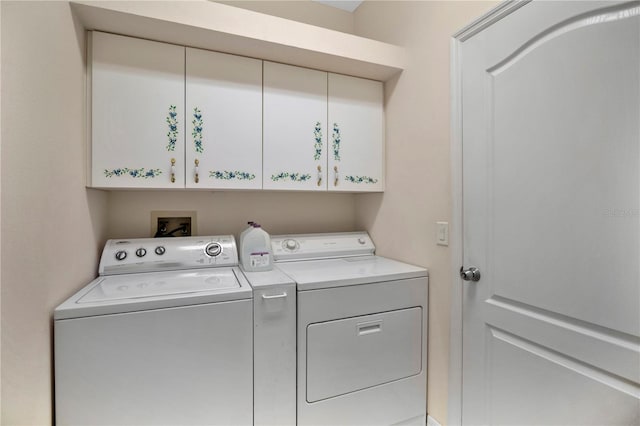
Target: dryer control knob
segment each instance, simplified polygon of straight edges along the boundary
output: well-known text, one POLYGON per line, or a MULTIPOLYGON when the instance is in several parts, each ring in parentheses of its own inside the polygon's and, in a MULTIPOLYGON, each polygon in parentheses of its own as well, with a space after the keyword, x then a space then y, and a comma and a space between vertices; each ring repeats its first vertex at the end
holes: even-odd
POLYGON ((215 242, 207 245, 205 249, 205 253, 210 256, 213 257, 217 256, 222 252, 222 248, 220 244, 215 242))
POLYGON ((161 246, 157 246, 155 249, 155 253, 158 255, 163 255, 166 251, 165 247, 161 246))
POLYGON ((139 257, 143 257, 145 256, 147 252, 145 248, 138 248, 136 251, 136 256, 139 257))
POLYGON ((115 256, 116 260, 121 261, 127 258, 127 252, 123 250, 122 250, 115 252, 115 256))
POLYGON ((363 245, 367 242, 366 241, 364 238, 360 237, 359 239, 358 237, 358 243, 362 245, 363 245))
POLYGON ((285 240, 284 244, 286 249, 290 250, 294 250, 296 249, 298 244, 297 243, 296 241, 292 239, 287 239, 289 240, 285 240))

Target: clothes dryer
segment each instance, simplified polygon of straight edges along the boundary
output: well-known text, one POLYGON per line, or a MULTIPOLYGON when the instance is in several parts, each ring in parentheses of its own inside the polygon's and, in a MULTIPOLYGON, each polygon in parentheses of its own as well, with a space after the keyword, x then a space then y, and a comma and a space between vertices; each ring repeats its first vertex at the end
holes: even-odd
POLYGON ((290 235, 272 236, 272 246, 277 267, 295 281, 297 286, 297 425, 362 425, 425 424, 426 416, 428 273, 426 269, 375 255, 375 246, 366 232, 349 233, 290 235))

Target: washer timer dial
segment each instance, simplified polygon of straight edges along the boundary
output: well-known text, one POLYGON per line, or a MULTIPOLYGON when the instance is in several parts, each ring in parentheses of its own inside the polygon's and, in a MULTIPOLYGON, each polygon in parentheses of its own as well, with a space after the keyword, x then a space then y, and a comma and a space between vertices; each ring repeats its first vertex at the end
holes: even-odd
POLYGON ((216 242, 215 242, 208 244, 205 249, 205 253, 209 256, 214 257, 218 256, 222 251, 222 248, 220 244, 216 242))

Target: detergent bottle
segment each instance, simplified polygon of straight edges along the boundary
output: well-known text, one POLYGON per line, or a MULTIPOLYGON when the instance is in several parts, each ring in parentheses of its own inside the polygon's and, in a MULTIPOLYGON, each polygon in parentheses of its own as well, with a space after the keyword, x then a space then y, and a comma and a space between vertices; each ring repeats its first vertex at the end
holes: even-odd
POLYGON ((273 257, 270 238, 269 234, 261 228, 260 224, 253 222, 248 222, 249 228, 242 232, 240 236, 240 262, 242 269, 249 272, 266 271, 273 269, 273 257))

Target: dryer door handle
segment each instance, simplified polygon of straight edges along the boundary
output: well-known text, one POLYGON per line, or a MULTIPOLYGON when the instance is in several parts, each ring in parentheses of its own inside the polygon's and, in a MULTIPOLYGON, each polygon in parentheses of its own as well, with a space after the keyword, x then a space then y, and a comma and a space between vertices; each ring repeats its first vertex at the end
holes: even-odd
POLYGON ((359 336, 380 332, 382 328, 382 320, 378 320, 374 321, 370 321, 356 324, 356 329, 359 336))

